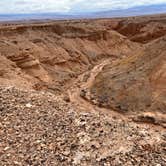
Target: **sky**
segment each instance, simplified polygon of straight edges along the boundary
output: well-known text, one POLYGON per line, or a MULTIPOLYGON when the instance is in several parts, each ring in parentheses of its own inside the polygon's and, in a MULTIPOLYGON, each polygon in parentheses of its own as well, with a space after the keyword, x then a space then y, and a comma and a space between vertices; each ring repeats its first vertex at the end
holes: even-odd
POLYGON ((121 9, 125 9, 138 6, 162 4, 166 4, 166 0, 0 0, 0 14, 8 14, 29 13, 46 13, 50 12, 63 13, 87 12, 91 12, 107 10, 121 9))

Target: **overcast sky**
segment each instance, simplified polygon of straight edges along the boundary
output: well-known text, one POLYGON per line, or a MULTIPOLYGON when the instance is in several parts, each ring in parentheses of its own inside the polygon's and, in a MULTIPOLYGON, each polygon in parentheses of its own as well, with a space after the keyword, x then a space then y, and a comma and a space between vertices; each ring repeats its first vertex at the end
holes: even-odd
POLYGON ((166 4, 166 0, 0 0, 0 12, 1 14, 14 13, 37 13, 42 12, 40 13, 51 12, 59 12, 63 13, 70 12, 83 12, 105 10, 120 9, 129 8, 137 6, 148 5, 162 4, 166 4))

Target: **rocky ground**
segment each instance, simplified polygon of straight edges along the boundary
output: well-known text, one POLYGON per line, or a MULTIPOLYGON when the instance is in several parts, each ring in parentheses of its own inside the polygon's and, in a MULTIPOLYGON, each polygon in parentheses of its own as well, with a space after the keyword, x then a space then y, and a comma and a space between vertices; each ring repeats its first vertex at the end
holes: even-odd
POLYGON ((164 129, 150 126, 137 124, 133 122, 123 120, 117 117, 111 116, 107 116, 101 112, 88 112, 75 110, 75 108, 70 104, 65 102, 59 97, 47 92, 40 92, 20 90, 13 87, 1 87, 0 90, 0 141, 0 165, 54 165, 115 165, 119 166, 120 165, 145 165, 164 166, 166 162, 166 134, 164 129))

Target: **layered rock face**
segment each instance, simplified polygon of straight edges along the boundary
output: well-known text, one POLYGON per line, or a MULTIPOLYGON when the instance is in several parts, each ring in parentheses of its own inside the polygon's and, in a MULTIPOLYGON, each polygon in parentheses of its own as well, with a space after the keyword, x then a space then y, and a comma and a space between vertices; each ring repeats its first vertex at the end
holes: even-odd
POLYGON ((147 16, 138 18, 137 17, 133 18, 126 19, 119 21, 117 27, 112 27, 120 33, 126 36, 132 41, 136 42, 147 43, 153 40, 163 36, 166 34, 166 28, 165 21, 166 23, 165 15, 159 15, 158 17, 154 16, 146 17, 147 16))
POLYGON ((33 88, 40 90, 45 89, 53 91, 64 91, 69 88, 80 74, 91 69, 96 64, 101 63, 105 59, 111 59, 110 64, 105 66, 97 76, 90 88, 90 94, 87 98, 102 106, 125 112, 130 111, 145 110, 156 107, 162 107, 157 109, 165 110, 165 106, 164 102, 158 106, 158 100, 165 100, 164 94, 165 82, 165 37, 160 37, 165 35, 166 19, 164 15, 159 16, 143 17, 122 19, 81 20, 52 22, 46 23, 37 23, 6 25, 2 25, 0 29, 0 50, 1 56, 0 75, 0 84, 9 84, 20 87, 33 88))
MULTIPOLYGON (((129 56, 121 60, 117 60, 116 62, 107 64, 102 70, 96 77, 94 81, 92 86, 86 89, 87 93, 84 97, 93 103, 102 107, 105 107, 123 113, 133 115, 138 115, 139 121, 141 118, 146 119, 146 121, 162 121, 165 125, 166 121, 165 119, 166 103, 166 67, 166 39, 165 32, 162 27, 158 37, 155 35, 158 30, 155 25, 159 25, 165 27, 165 23, 150 23, 144 25, 145 32, 147 31, 145 36, 140 41, 139 35, 142 36, 140 28, 140 24, 138 22, 137 33, 131 40, 136 39, 137 42, 146 43, 141 46, 143 50, 140 55, 133 54, 132 56, 129 56), (153 30, 154 38, 148 37, 149 31, 153 30), (147 29, 151 24, 152 28, 147 29)), ((132 26, 127 24, 124 26, 128 27, 132 31, 129 27, 132 26)), ((121 32, 125 33, 124 28, 121 32)), ((127 37, 130 34, 126 33, 127 37)))
MULTIPOLYGON (((8 73, 7 82, 15 79, 15 85, 20 86, 25 84, 31 87, 35 87, 37 89, 48 88, 56 90, 65 85, 66 81, 71 80, 81 73, 86 70, 97 62, 102 59, 109 58, 118 58, 130 55, 140 49, 140 45, 131 42, 126 38, 118 33, 112 30, 107 30, 104 26, 97 23, 91 23, 88 21, 72 21, 68 22, 64 21, 62 22, 56 22, 36 24, 28 24, 5 25, 1 26, 0 31, 1 42, 0 47, 0 51, 3 62, 7 64, 11 63, 14 65, 8 65, 5 70, 8 73), (23 84, 19 84, 20 80, 26 83, 23 84), (10 75, 11 71, 11 69, 14 72, 10 75), (20 79, 19 75, 22 74, 21 79, 20 79)), ((2 84, 4 81, 2 79, 2 84)))
POLYGON ((146 45, 144 53, 140 56, 132 56, 116 62, 113 65, 109 64, 103 68, 103 69, 97 76, 91 88, 92 97, 97 98, 97 102, 102 106, 113 108, 115 110, 127 112, 128 111, 142 111, 147 110, 153 108, 159 101, 164 105, 161 107, 158 105, 156 109, 165 112, 165 100, 166 94, 165 83, 166 79, 165 74, 165 65, 166 55, 165 57, 166 49, 166 41, 164 37, 146 45))
MULTIPOLYGON (((81 20, 52 22, 46 23, 37 23, 6 25, 1 26, 0 31, 1 42, 0 46, 1 60, 0 71, 1 76, 0 80, 1 84, 11 84, 19 87, 34 88, 38 90, 45 89, 49 89, 52 91, 61 91, 69 88, 74 80, 82 73, 92 68, 95 64, 100 63, 105 59, 111 59, 110 64, 105 66, 101 72, 97 76, 90 89, 91 97, 87 96, 88 99, 102 106, 126 112, 128 111, 145 110, 156 107, 161 107, 155 102, 160 98, 164 101, 165 75, 165 37, 160 37, 165 35, 166 19, 164 15, 159 16, 143 17, 122 19, 81 20), (116 60, 116 62, 111 62, 116 60)), ((162 102, 161 110, 166 109, 162 102)))

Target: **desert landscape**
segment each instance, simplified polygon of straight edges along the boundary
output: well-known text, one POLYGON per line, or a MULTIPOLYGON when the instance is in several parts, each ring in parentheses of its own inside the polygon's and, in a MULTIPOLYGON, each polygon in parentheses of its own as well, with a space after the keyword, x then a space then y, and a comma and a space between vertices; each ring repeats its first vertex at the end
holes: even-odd
POLYGON ((0 166, 62 166, 68 166, 72 165, 81 166, 166 166, 166 14, 124 18, 68 20, 51 21, 51 20, 36 21, 1 22, 0 25, 0 166))

